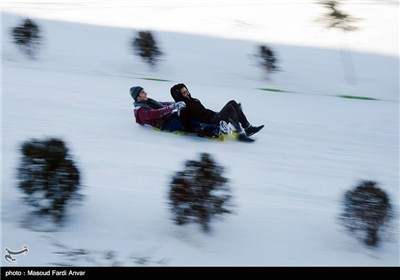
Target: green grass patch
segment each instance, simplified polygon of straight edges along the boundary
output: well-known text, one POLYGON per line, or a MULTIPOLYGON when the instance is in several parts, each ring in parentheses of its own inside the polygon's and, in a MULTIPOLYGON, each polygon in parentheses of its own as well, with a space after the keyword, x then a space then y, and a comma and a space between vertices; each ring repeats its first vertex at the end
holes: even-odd
POLYGON ((379 100, 374 98, 369 97, 361 96, 343 95, 338 95, 338 97, 350 99, 368 100, 379 100))
POLYGON ((172 82, 169 80, 162 79, 156 78, 140 78, 140 79, 153 81, 166 82, 172 82))
POLYGON ((285 92, 284 90, 273 88, 258 88, 261 90, 271 92, 285 92))

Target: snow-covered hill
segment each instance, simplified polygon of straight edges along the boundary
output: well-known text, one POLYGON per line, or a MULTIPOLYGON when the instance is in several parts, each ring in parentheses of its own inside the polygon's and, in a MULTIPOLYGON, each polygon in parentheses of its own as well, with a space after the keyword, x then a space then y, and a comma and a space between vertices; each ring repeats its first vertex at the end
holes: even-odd
MULTIPOLYGON (((151 69, 131 53, 129 42, 142 25, 126 28, 57 21, 34 18, 43 30, 45 41, 37 60, 28 60, 10 42, 9 31, 22 17, 3 12, 2 41, 2 247, 18 250, 24 243, 29 246, 29 255, 18 256, 18 265, 25 266, 53 265, 68 262, 74 265, 116 265, 131 266, 144 264, 180 266, 399 266, 399 240, 397 231, 376 250, 369 250, 343 230, 337 219, 341 209, 341 199, 344 192, 354 187, 360 179, 375 180, 389 194, 396 209, 399 205, 399 56, 370 51, 351 50, 357 83, 348 84, 343 73, 339 50, 335 47, 302 45, 281 40, 267 42, 277 53, 282 71, 265 78, 254 57, 256 46, 266 42, 255 38, 246 40, 174 31, 155 31, 156 38, 165 54, 157 69, 151 69), (21 201, 21 194, 16 187, 15 174, 20 159, 19 148, 23 141, 48 136, 60 137, 65 140, 82 173, 85 199, 82 204, 71 208, 66 226, 53 231, 42 225, 27 229, 21 222, 26 218, 27 208, 21 201), (218 110, 230 99, 240 100, 250 121, 256 125, 265 124, 264 130, 254 136, 257 142, 250 144, 231 141, 222 143, 201 138, 180 136, 156 132, 150 128, 138 126, 134 121, 129 87, 141 84, 154 99, 170 101, 169 88, 178 82, 186 82, 192 94, 211 109, 218 110), (235 205, 235 214, 212 224, 212 234, 203 234, 197 225, 178 227, 171 221, 167 203, 169 184, 174 173, 183 169, 186 160, 197 159, 201 152, 209 152, 219 164, 225 167, 225 176, 229 178, 235 205), (72 262, 53 252, 84 248, 89 255, 72 262), (379 100, 367 100, 342 98, 338 95, 364 96, 379 100), (112 250, 115 254, 107 260, 104 253, 112 250), (282 92, 260 90, 260 88, 278 89, 282 92), (66 245, 64 249, 57 248, 56 243, 66 245)), ((182 8, 175 13, 192 11, 193 7, 182 8)), ((26 7, 20 14, 33 12, 26 7)), ((365 5, 364 13, 372 12, 365 5)), ((2 265, 9 265, 2 257, 2 265)), ((391 37, 387 44, 394 45, 391 37)))

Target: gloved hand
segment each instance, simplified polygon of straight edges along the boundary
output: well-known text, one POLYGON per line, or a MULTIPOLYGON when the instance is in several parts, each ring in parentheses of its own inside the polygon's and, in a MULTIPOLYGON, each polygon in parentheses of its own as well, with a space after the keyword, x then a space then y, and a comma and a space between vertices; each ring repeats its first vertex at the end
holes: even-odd
POLYGON ((184 101, 180 101, 176 103, 175 104, 175 109, 177 109, 179 111, 184 108, 186 107, 186 105, 184 101))
POLYGON ((178 116, 180 116, 180 112, 184 107, 185 109, 186 105, 183 101, 180 101, 174 104, 174 108, 173 112, 177 112, 178 116))

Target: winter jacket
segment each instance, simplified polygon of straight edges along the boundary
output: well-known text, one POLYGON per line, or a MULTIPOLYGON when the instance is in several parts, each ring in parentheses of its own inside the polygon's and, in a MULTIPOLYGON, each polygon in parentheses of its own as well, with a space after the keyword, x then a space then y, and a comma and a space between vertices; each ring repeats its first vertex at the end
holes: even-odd
POLYGON ((182 97, 179 91, 179 86, 183 86, 187 88, 184 84, 178 84, 171 88, 171 96, 174 98, 175 102, 184 101, 186 105, 186 109, 181 112, 181 117, 183 128, 188 131, 193 130, 193 124, 192 126, 193 121, 197 122, 206 123, 212 123, 211 120, 217 116, 217 113, 209 109, 205 108, 199 100, 191 97, 190 92, 189 95, 190 99, 186 99, 182 97))
POLYGON ((150 125, 161 129, 164 122, 167 118, 171 116, 174 108, 174 103, 170 102, 159 102, 155 100, 149 98, 147 102, 134 102, 135 109, 134 110, 134 115, 137 123, 141 125, 150 125))
POLYGON ((185 128, 190 125, 192 121, 195 121, 203 123, 211 123, 211 120, 216 116, 216 112, 213 111, 204 107, 200 101, 200 100, 193 98, 189 99, 191 100, 185 100, 186 108, 182 111, 181 116, 183 127, 185 128))

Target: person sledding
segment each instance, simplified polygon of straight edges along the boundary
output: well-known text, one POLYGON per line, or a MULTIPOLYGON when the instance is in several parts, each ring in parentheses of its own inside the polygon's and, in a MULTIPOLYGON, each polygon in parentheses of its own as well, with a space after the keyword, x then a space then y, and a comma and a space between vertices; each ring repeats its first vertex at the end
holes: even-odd
POLYGON ((158 129, 171 132, 178 131, 195 132, 200 136, 219 137, 224 131, 224 127, 220 127, 219 125, 199 123, 194 124, 186 129, 183 128, 181 118, 181 113, 185 108, 186 104, 182 101, 178 102, 160 102, 147 96, 147 92, 140 86, 135 86, 130 88, 130 93, 134 101, 134 115, 137 123, 141 125, 149 125, 158 129))
POLYGON ((227 122, 233 125, 238 135, 239 141, 252 142, 255 140, 249 137, 261 130, 265 125, 257 126, 253 126, 250 124, 242 110, 241 104, 239 104, 234 100, 229 101, 218 113, 204 107, 200 100, 192 97, 188 89, 184 83, 180 83, 173 86, 170 90, 173 99, 177 102, 183 102, 186 104, 186 108, 182 113, 182 125, 184 129, 189 129, 194 121, 211 124, 217 124, 223 121, 227 122))

